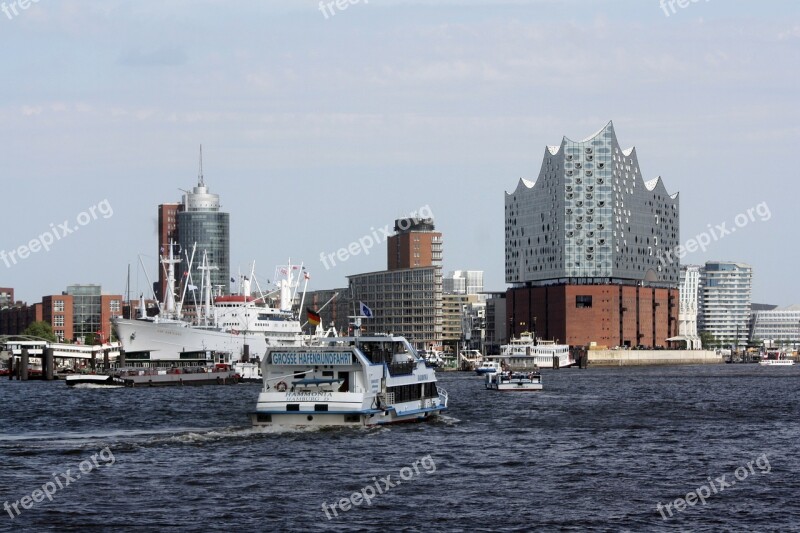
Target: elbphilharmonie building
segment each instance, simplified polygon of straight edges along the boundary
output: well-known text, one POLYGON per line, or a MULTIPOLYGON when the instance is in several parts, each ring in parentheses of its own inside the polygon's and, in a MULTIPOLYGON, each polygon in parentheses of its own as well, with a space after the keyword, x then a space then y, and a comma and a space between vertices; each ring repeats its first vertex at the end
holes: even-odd
POLYGON ((677 334, 679 263, 673 252, 679 244, 679 206, 677 194, 669 194, 660 177, 648 180, 643 177, 635 148, 622 149, 616 137, 612 122, 597 133, 579 142, 564 137, 560 145, 546 147, 539 176, 535 181, 519 180, 516 190, 505 197, 505 275, 509 288, 508 322, 511 335, 535 329, 538 336, 578 345, 594 342, 610 346, 667 347, 667 339, 677 334))

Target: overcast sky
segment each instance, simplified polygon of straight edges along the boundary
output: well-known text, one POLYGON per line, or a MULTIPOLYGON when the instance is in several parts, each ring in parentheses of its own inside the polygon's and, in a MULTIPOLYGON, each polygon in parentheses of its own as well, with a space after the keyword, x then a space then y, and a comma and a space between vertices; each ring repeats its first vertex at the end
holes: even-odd
POLYGON ((271 279, 276 263, 305 261, 315 289, 344 286, 346 275, 386 268, 385 244, 327 269, 319 259, 427 205, 444 235, 444 268, 486 270, 486 289, 504 290, 504 192, 514 190, 520 177, 536 179, 546 145, 558 145, 564 135, 579 141, 613 120, 621 144, 636 147, 645 180, 661 175, 669 193, 680 192, 682 242, 718 225, 735 226, 736 216, 762 204, 761 215, 683 261, 692 264, 711 259, 745 261, 755 267, 753 301, 787 305, 798 301, 798 186, 800 3, 793 1, 710 0, 662 9, 658 0, 471 1, 369 0, 323 13, 317 0, 102 0, 44 0, 0 14, 0 47, 3 73, 0 106, 0 251, 10 252, 66 221, 80 228, 14 264, 0 262, 0 286, 15 287, 18 298, 34 302, 73 283, 101 283, 105 292, 122 293, 130 263, 135 293, 147 288, 137 257, 141 254, 152 278, 156 268, 156 206, 180 200, 180 189, 195 185, 199 143, 204 146, 206 182, 231 214, 231 271, 246 270, 254 259, 260 279, 271 279), (87 210, 106 200, 114 215, 93 219, 87 210))

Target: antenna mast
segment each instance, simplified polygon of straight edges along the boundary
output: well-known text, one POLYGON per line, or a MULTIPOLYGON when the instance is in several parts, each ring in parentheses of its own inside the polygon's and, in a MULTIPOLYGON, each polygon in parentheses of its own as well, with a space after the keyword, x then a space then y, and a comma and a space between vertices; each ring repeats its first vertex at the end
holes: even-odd
POLYGON ((202 144, 200 146, 199 164, 198 185, 200 187, 204 187, 203 165, 202 144))

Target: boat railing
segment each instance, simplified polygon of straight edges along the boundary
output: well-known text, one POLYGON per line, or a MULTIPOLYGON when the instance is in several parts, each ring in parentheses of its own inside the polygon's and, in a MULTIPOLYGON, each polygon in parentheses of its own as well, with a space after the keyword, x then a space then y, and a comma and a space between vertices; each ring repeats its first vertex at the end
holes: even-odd
POLYGON ((442 388, 437 386, 438 394, 440 402, 440 404, 446 408, 449 400, 449 395, 446 390, 442 388))

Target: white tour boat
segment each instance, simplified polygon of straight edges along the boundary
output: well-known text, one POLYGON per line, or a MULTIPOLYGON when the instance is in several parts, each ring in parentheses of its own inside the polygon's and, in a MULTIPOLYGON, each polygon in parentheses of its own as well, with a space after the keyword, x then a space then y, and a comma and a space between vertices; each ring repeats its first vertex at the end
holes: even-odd
POLYGON ((368 426, 402 422, 423 421, 432 419, 447 408, 448 394, 438 386, 435 371, 429 368, 405 338, 385 335, 357 337, 333 337, 320 339, 317 346, 269 348, 262 364, 263 388, 259 395, 255 411, 250 414, 253 426, 368 426))
POLYGON ((515 372, 507 371, 490 374, 486 374, 485 379, 485 387, 490 390, 526 392, 543 390, 541 375, 538 371, 526 372, 515 372))
POLYGON ((561 368, 575 365, 576 361, 571 354, 568 345, 556 344, 552 341, 546 341, 534 338, 532 334, 525 332, 517 339, 512 339, 510 343, 501 347, 501 352, 499 356, 491 356, 495 360, 501 361, 504 367, 514 370, 526 370, 536 368, 561 368))
POLYGON ((790 366, 794 365, 794 361, 789 359, 783 359, 781 360, 763 360, 759 362, 760 365, 765 366, 790 366))

